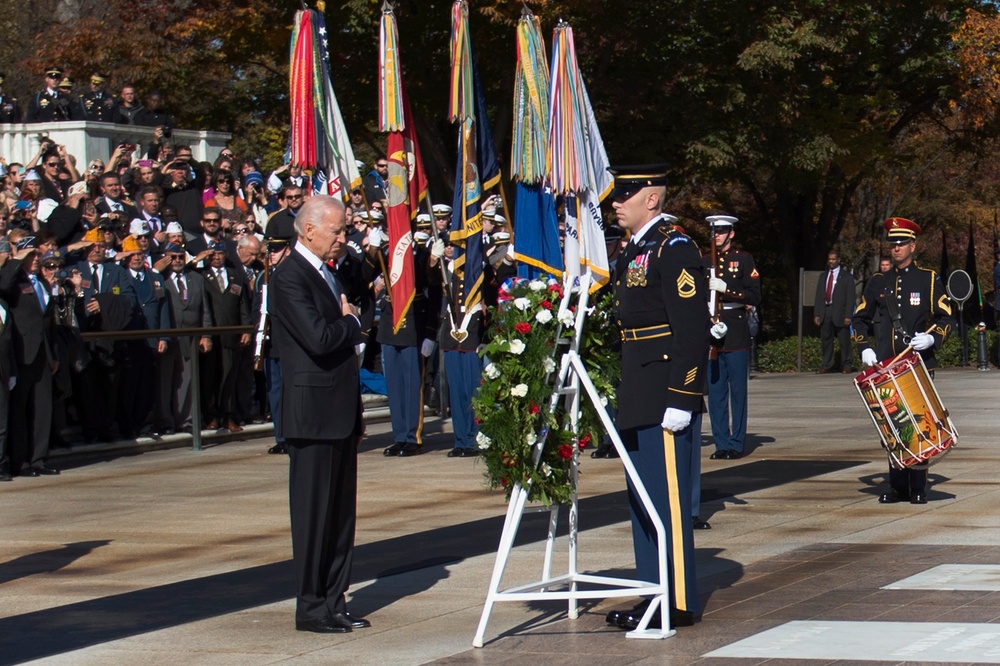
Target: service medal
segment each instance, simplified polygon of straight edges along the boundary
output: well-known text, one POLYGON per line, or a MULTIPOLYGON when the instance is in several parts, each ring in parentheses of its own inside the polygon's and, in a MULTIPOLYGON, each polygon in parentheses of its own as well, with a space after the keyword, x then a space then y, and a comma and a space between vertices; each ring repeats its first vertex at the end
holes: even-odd
POLYGON ((921 301, 921 296, 919 292, 911 292, 909 301, 911 306, 919 306, 921 301))

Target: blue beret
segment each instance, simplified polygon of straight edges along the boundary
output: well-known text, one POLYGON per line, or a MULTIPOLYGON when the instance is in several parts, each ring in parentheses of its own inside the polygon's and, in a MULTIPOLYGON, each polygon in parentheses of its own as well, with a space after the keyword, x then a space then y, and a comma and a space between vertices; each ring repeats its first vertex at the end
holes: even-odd
POLYGON ((226 252, 226 248, 225 244, 221 241, 215 241, 209 245, 208 249, 214 252, 226 252))
POLYGON ((176 243, 171 242, 167 242, 162 246, 164 253, 177 254, 182 253, 186 250, 182 247, 176 243))

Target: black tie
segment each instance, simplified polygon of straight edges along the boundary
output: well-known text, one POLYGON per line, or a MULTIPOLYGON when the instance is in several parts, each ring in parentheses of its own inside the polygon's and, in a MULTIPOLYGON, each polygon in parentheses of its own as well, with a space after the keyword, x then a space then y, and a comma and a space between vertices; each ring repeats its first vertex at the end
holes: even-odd
POLYGON ((98 264, 93 264, 92 267, 94 293, 100 293, 100 268, 98 264))

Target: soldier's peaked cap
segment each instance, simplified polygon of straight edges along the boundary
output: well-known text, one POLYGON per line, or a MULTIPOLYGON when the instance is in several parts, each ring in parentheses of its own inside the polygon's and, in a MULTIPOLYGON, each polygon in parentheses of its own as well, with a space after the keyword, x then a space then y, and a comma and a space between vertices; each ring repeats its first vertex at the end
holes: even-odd
POLYGON ((614 198, 629 198, 644 188, 655 186, 665 186, 667 182, 667 174, 668 164, 655 164, 653 165, 632 165, 612 166, 607 168, 614 178, 614 188, 610 196, 614 198))
POLYGON ((908 219, 900 217, 890 217, 882 224, 887 233, 887 242, 895 244, 900 244, 907 243, 915 239, 921 232, 920 226, 914 222, 908 219))

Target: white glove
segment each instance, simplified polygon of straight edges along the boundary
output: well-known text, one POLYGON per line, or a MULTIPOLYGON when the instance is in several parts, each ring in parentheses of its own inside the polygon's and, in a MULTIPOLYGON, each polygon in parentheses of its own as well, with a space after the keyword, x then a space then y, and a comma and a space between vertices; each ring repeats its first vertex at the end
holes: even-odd
POLYGON ((728 328, 726 324, 722 322, 718 322, 711 327, 710 332, 713 338, 720 340, 724 338, 728 332, 728 328))
POLYGON ((366 347, 366 343, 359 343, 355 345, 355 350, 356 354, 359 358, 363 357, 366 347))
POLYGON ((11 391, 15 388, 17 381, 17 377, 13 376, 9 378, 8 383, 8 390, 11 391))
POLYGON ((512 262, 515 260, 515 249, 513 243, 509 243, 506 253, 506 258, 512 262))
POLYGON ((368 240, 370 246, 374 248, 380 248, 382 244, 383 238, 382 232, 378 228, 374 228, 369 231, 368 240))
POLYGON ((727 289, 727 283, 723 279, 716 277, 711 277, 709 281, 709 288, 720 293, 725 293, 727 289))
POLYGON ((870 367, 874 366, 877 362, 877 356, 874 350, 870 348, 862 350, 861 357, 862 361, 866 366, 870 367))
POLYGON ((430 339, 426 339, 422 342, 421 349, 421 355, 425 358, 429 358, 433 354, 436 344, 434 340, 430 339))
POLYGON ((933 335, 921 332, 913 336, 910 342, 910 346, 914 349, 918 351, 926 350, 934 345, 934 340, 933 335))
POLYGON ((438 238, 433 243, 431 247, 430 252, 431 256, 436 259, 440 259, 444 254, 445 248, 445 244, 442 239, 438 238))
POLYGON ((675 433, 684 429, 691 423, 692 413, 689 411, 672 408, 667 408, 662 421, 661 426, 665 429, 675 433))

